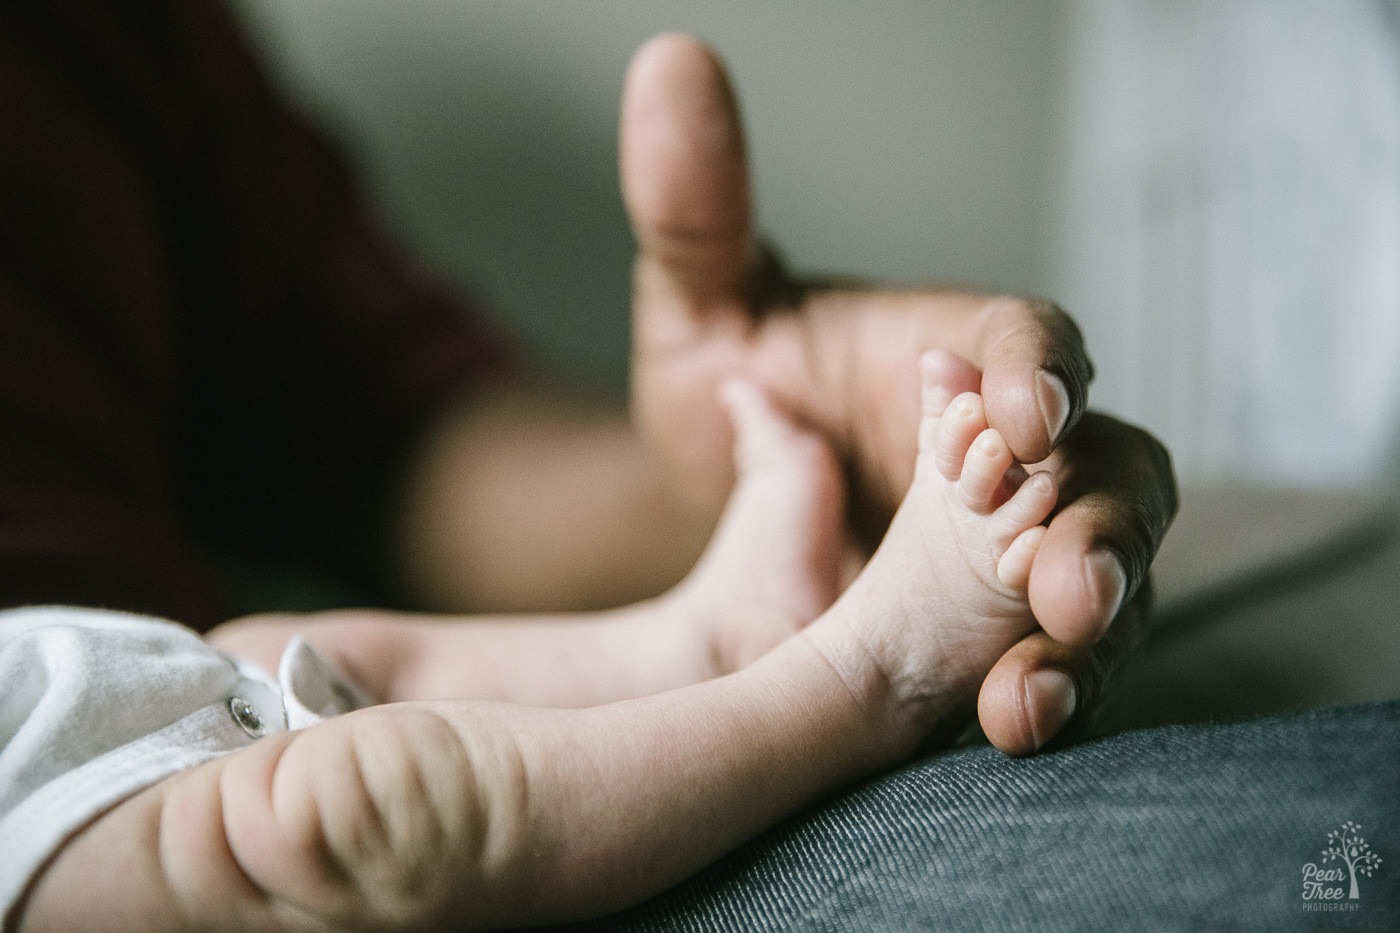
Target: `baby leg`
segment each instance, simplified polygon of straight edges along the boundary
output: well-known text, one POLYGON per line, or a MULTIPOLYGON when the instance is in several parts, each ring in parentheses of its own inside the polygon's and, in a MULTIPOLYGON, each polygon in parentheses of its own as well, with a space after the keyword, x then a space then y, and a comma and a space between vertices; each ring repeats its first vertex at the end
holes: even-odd
POLYGON ((693 571, 668 597, 683 616, 703 632, 718 674, 742 668, 816 618, 837 596, 844 550, 844 486, 835 456, 818 434, 792 421, 763 391, 751 383, 736 381, 725 384, 721 397, 734 429, 737 481, 712 540, 693 571))

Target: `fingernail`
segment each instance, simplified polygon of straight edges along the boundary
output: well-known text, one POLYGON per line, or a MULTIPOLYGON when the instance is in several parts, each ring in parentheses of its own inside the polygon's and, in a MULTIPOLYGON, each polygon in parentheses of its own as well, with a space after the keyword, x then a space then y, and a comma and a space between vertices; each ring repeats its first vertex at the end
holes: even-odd
POLYGON ((1098 550, 1086 555, 1087 570, 1102 597, 1102 603, 1105 614, 1101 622, 1103 631, 1105 631, 1121 607, 1126 595, 1128 581, 1126 572, 1121 562, 1115 554, 1106 550, 1098 550))
POLYGON ((1039 669, 1025 676, 1025 686, 1028 712, 1036 751, 1041 748, 1064 728, 1073 715, 1077 706, 1077 692, 1072 678, 1062 671, 1055 669, 1039 669))
POLYGON ((1057 376, 1045 370, 1038 370, 1036 374, 1036 392, 1038 404, 1052 445, 1057 443, 1068 421, 1071 406, 1069 394, 1062 380, 1057 376))

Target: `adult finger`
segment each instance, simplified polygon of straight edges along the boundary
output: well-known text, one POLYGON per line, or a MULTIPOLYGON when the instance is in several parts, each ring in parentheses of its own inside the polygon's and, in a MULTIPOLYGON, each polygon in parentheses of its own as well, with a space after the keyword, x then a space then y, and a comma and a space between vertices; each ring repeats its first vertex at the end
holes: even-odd
POLYGON ((1104 636, 1122 605, 1138 590, 1177 510, 1176 486, 1170 458, 1164 447, 1148 433, 1100 413, 1089 413, 1063 442, 1052 463, 1060 488, 1059 508, 1050 523, 1032 569, 1029 587, 1030 608, 1046 633, 1065 645, 1087 647, 1104 636))
POLYGON ((723 67, 714 51, 691 37, 669 33, 651 39, 636 52, 625 81, 621 113, 620 165, 623 196, 640 252, 636 274, 639 311, 655 306, 676 308, 694 314, 721 305, 732 306, 745 298, 760 255, 751 230, 750 199, 744 143, 736 100, 723 67))
POLYGON ((1002 433, 1019 462, 1037 462, 1047 457, 1060 440, 1069 435, 1084 412, 1093 369, 1078 327, 1064 311, 1052 303, 1037 299, 1001 298, 988 302, 981 314, 978 342, 982 351, 975 360, 985 370, 982 387, 989 423, 1002 433))
POLYGON ((1091 648, 1070 648, 1038 630, 1015 645, 997 662, 984 681, 978 700, 978 719, 988 740, 1008 755, 1023 756, 1035 753, 1055 738, 1086 729, 1120 665, 1140 648, 1151 622, 1150 597, 1145 589, 1121 611, 1110 635, 1091 648))

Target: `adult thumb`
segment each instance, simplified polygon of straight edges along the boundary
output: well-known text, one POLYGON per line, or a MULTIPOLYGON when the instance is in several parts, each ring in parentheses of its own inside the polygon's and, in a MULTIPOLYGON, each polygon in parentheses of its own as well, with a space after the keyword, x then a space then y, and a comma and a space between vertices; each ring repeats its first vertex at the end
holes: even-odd
POLYGON ((635 54, 625 81, 621 111, 620 170, 623 196, 639 249, 636 286, 638 307, 659 303, 697 314, 717 306, 743 302, 758 263, 758 251, 751 227, 750 197, 744 144, 737 103, 722 65, 713 49, 688 36, 668 34, 649 39, 635 54))

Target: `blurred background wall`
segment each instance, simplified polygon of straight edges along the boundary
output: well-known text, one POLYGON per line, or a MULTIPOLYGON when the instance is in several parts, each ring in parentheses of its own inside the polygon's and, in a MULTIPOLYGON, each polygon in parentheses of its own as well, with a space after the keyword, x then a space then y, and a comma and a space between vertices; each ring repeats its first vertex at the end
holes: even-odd
POLYGON ((730 64, 746 113, 760 224, 798 271, 848 271, 901 281, 952 278, 1059 299, 1083 325, 1099 372, 1093 403, 1149 427, 1167 441, 1187 482, 1247 480, 1330 486, 1371 482, 1393 470, 1400 377, 1400 83, 1394 0, 965 0, 865 3, 810 0, 754 4, 713 0, 496 0, 238 0, 237 6, 285 84, 348 148, 399 234, 425 262, 487 301, 502 322, 549 364, 615 392, 625 384, 628 274, 632 245, 618 196, 615 165, 618 92, 629 55, 649 34, 669 29, 693 30, 716 45, 730 64))
POLYGON ((1049 291, 1075 310, 1095 344, 1103 372, 1096 396, 1161 432, 1189 476, 1199 479, 1271 478, 1313 487, 1357 483, 1391 467, 1400 373, 1400 76, 1393 6, 1376 0, 1083 0, 1065 5, 1065 113, 1056 178, 1056 239, 1049 291))

